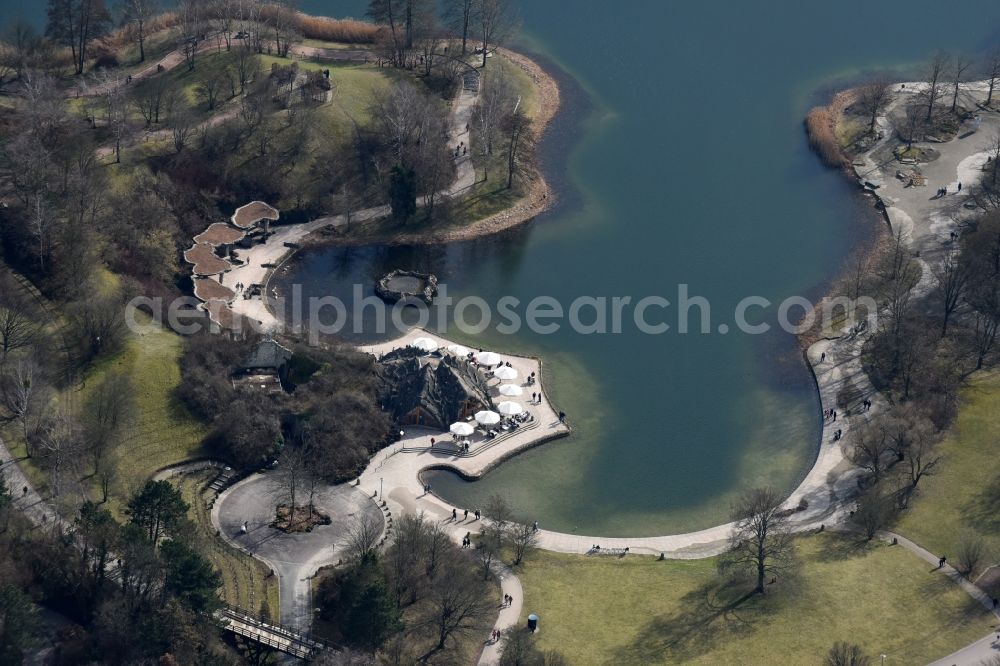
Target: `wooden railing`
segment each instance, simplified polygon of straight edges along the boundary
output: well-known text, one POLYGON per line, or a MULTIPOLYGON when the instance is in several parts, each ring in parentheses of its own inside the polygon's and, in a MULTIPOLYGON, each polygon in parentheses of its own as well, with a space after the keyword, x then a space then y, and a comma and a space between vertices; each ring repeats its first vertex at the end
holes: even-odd
POLYGON ((225 629, 245 638, 290 655, 303 659, 310 659, 329 647, 323 642, 284 626, 265 622, 251 612, 231 606, 225 606, 218 614, 224 625, 225 629))

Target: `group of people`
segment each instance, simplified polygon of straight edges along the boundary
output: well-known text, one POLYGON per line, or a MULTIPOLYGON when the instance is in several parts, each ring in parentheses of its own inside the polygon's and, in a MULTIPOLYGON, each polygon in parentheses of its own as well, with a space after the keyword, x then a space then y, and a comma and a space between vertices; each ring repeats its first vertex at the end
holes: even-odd
MULTIPOLYGON (((478 508, 472 512, 475 521, 481 520, 481 512, 478 508)), ((457 508, 453 508, 452 515, 452 519, 454 522, 458 522, 458 515, 457 508)), ((468 520, 470 512, 467 508, 463 512, 463 517, 462 522, 468 520)))
MULTIPOLYGON (((948 195, 948 190, 947 186, 938 189, 935 195, 939 198, 948 195)), ((957 185, 956 194, 962 191, 962 183, 958 181, 957 185)))
POLYGON ((455 152, 455 158, 467 155, 467 147, 463 140, 458 147, 456 145, 455 152))

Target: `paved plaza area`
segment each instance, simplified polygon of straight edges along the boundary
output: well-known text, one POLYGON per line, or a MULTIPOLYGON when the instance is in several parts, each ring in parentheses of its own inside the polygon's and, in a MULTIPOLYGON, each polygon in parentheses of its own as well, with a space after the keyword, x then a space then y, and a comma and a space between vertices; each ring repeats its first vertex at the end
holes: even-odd
MULTIPOLYGON (((286 492, 277 473, 272 472, 253 475, 220 495, 212 509, 212 522, 225 540, 268 564, 279 578, 280 616, 282 624, 307 632, 312 623, 311 578, 319 568, 336 563, 342 556, 345 535, 349 527, 366 513, 382 521, 382 512, 370 497, 351 485, 321 486, 315 494, 316 509, 332 518, 331 524, 318 526, 308 533, 288 534, 269 525, 275 520, 276 505, 287 502, 286 492), (245 521, 248 531, 241 531, 245 521)), ((303 505, 307 497, 301 489, 295 503, 303 505)))

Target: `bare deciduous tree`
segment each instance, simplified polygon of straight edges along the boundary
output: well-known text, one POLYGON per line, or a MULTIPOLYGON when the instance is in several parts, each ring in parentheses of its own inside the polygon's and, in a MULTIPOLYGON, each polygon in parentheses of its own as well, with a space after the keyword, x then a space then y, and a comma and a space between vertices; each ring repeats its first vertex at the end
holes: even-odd
POLYGON ((250 44, 245 44, 236 49, 234 60, 235 74, 235 79, 239 85, 239 93, 245 94, 250 83, 255 80, 259 72, 260 65, 257 55, 250 44))
POLYGON ((42 48, 42 40, 31 23, 17 16, 5 31, 3 41, 8 45, 9 49, 5 54, 6 65, 12 69, 17 79, 23 79, 26 73, 35 63, 42 48))
POLYGON ((287 447, 280 456, 277 468, 278 492, 278 501, 286 502, 290 512, 289 522, 293 523, 295 516, 295 510, 301 498, 301 494, 305 480, 307 466, 310 464, 302 450, 297 447, 287 447))
POLYGON ((200 42, 207 32, 207 8, 205 0, 180 0, 177 6, 176 12, 178 20, 180 47, 184 55, 188 70, 193 70, 196 64, 195 57, 198 51, 200 42))
POLYGON ((352 523, 345 534, 342 547, 347 558, 356 561, 360 560, 372 553, 377 548, 382 536, 384 528, 384 521, 381 516, 368 512, 362 512, 352 523))
POLYGON ((50 400, 50 390, 42 368, 34 359, 28 358, 9 365, 0 377, 0 400, 5 412, 5 420, 19 422, 25 443, 27 456, 32 457, 36 430, 44 420, 50 400))
POLYGON ((223 75, 217 72, 212 72, 202 77, 195 90, 198 97, 204 101, 208 110, 212 111, 215 109, 218 98, 227 83, 223 75))
POLYGON ((881 421, 875 420, 869 420, 853 429, 853 444, 848 452, 848 456, 852 463, 865 470, 870 474, 874 483, 878 483, 884 474, 888 464, 887 454, 891 452, 891 443, 887 429, 881 421))
POLYGON ((929 123, 932 119, 936 103, 944 94, 943 88, 945 84, 945 80, 951 59, 949 55, 940 51, 933 55, 926 67, 924 79, 927 85, 922 94, 926 104, 925 121, 929 123))
POLYGON ((867 540, 872 540, 878 532, 886 527, 892 514, 892 503, 890 498, 882 492, 880 488, 876 487, 863 494, 857 503, 853 519, 860 525, 867 540))
POLYGON ((408 0, 370 0, 367 15, 376 23, 384 25, 388 28, 386 35, 390 63, 395 67, 403 67, 406 63, 406 22, 405 18, 408 0))
POLYGON ((728 551, 720 560, 720 569, 723 573, 732 572, 750 572, 756 581, 752 593, 765 594, 766 576, 777 575, 787 571, 792 561, 794 548, 786 517, 781 508, 784 500, 770 487, 745 490, 733 507, 731 517, 735 524, 732 532, 728 551))
POLYGON ((99 474, 106 466, 106 459, 112 447, 134 422, 136 416, 132 382, 128 374, 118 372, 111 372, 100 381, 88 394, 82 414, 83 430, 86 447, 90 454, 95 474, 99 474))
POLYGON ((871 660, 863 651, 860 646, 841 641, 839 641, 831 647, 824 660, 824 666, 870 666, 871 660))
POLYGON ((5 364, 10 353, 31 346, 37 338, 39 333, 39 328, 37 323, 31 315, 31 306, 21 294, 14 278, 4 271, 0 275, 0 368, 5 364))
MULTIPOLYGON (((500 128, 504 115, 512 110, 517 101, 516 95, 503 70, 495 68, 482 76, 480 96, 473 109, 473 122, 477 131, 477 138, 483 155, 487 157, 493 155, 500 132, 500 128)), ((488 168, 489 160, 483 160, 484 179, 488 181, 488 168)))
POLYGON ((96 75, 98 89, 103 91, 106 124, 114 140, 115 163, 121 163, 121 147, 129 132, 128 104, 125 92, 125 82, 117 70, 100 70, 96 75))
POLYGON ((511 114, 506 118, 505 123, 509 139, 507 146, 507 189, 511 189, 516 175, 524 163, 522 154, 530 145, 531 132, 530 121, 520 108, 520 99, 511 114))
POLYGON ((461 55, 463 56, 467 55, 468 49, 468 41, 474 17, 474 12, 476 0, 445 0, 444 17, 448 27, 460 36, 462 44, 461 55))
POLYGON ((953 71, 953 77, 952 81, 953 87, 953 95, 950 109, 954 114, 957 110, 958 98, 961 84, 964 82, 967 72, 973 65, 974 61, 961 55, 955 57, 952 67, 953 71))
POLYGON ((134 86, 131 99, 132 105, 143 118, 147 126, 151 124, 159 123, 161 115, 170 104, 175 92, 174 88, 169 78, 164 76, 154 76, 134 86))
POLYGON ((186 104, 179 104, 171 111, 169 124, 171 131, 171 135, 175 152, 179 154, 184 148, 195 131, 197 127, 197 122, 193 114, 186 104))
POLYGON ((516 523, 513 523, 508 527, 507 534, 508 543, 510 544, 513 557, 513 566, 519 566, 523 561, 527 557, 535 550, 538 542, 538 536, 537 532, 532 525, 516 523))
POLYGON ((66 413, 60 413, 46 423, 40 431, 37 440, 37 453, 42 463, 49 471, 49 483, 54 497, 60 497, 70 482, 77 477, 78 464, 85 447, 81 428, 77 422, 66 413))
POLYGON ((271 0, 266 7, 267 22, 274 38, 275 48, 275 55, 286 57, 290 49, 292 41, 295 36, 296 16, 296 0, 271 0))
POLYGON ((987 550, 985 540, 977 533, 966 530, 961 535, 957 546, 956 561, 958 572, 965 577, 971 579, 977 574, 986 558, 987 550))
POLYGON ((122 24, 126 26, 138 45, 140 63, 145 61, 145 47, 147 24, 153 16, 157 14, 159 8, 157 0, 121 0, 121 6, 122 24))
POLYGON ((934 291, 942 309, 942 338, 947 335, 949 322, 962 301, 969 283, 970 274, 965 263, 961 261, 957 252, 949 252, 944 258, 933 270, 936 279, 934 291))
POLYGON ((438 575, 433 584, 428 598, 429 614, 428 622, 435 628, 438 649, 443 649, 449 638, 460 636, 483 630, 495 614, 495 607, 486 584, 473 574, 466 559, 457 554, 443 561, 438 575))
POLYGON ((984 102, 987 107, 991 105, 997 82, 1000 77, 1000 48, 994 48, 989 54, 984 62, 984 75, 988 82, 988 96, 984 102))
POLYGON ((519 21, 516 10, 510 0, 475 0, 474 14, 481 42, 482 54, 482 68, 486 67, 489 54, 491 49, 495 50, 514 34, 517 30, 519 21))
POLYGON ((868 129, 870 133, 875 131, 877 121, 879 116, 892 101, 891 81, 883 77, 876 77, 868 81, 858 88, 858 107, 868 120, 868 129))
POLYGON ((87 51, 92 41, 102 36, 111 25, 111 18, 103 0, 48 0, 46 34, 55 41, 70 48, 76 74, 82 74, 87 60, 87 51))

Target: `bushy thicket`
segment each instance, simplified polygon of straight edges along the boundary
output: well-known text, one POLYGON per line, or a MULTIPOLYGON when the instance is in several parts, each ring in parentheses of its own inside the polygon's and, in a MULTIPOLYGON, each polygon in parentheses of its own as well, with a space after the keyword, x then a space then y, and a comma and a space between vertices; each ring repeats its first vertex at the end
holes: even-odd
POLYGON ((197 415, 214 425, 208 443, 215 452, 241 469, 256 469, 274 460, 285 446, 302 447, 308 455, 312 469, 332 483, 354 478, 365 466, 373 453, 391 441, 392 424, 376 403, 371 356, 347 350, 329 350, 300 346, 295 348, 287 387, 290 391, 267 392, 233 383, 233 375, 259 340, 254 338, 238 341, 210 334, 202 334, 189 338, 181 364, 183 381, 179 390, 181 400, 197 415))

